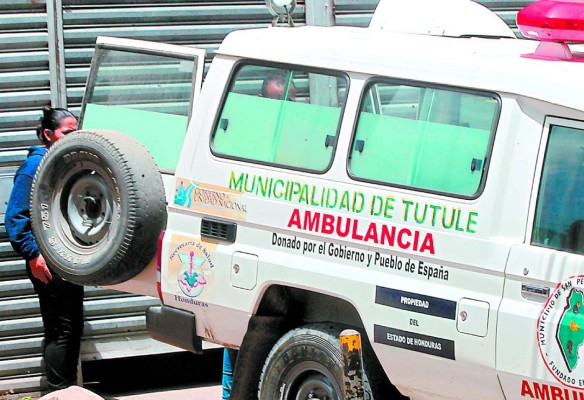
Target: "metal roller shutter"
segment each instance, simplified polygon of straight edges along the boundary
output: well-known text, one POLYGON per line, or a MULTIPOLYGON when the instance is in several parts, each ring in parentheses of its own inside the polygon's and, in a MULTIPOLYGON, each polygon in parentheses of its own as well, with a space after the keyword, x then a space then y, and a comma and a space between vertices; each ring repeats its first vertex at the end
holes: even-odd
POLYGON ((0 168, 10 165, 17 165, 25 158, 27 145, 35 141, 34 128, 39 116, 39 107, 50 103, 50 82, 47 16, 45 1, 5 0, 0 3, 0 168))
POLYGON ((24 271, 24 263, 17 258, 8 242, 4 222, 4 215, 16 167, 26 156, 26 148, 37 141, 34 128, 38 120, 40 107, 51 102, 49 47, 46 1, 7 0, 0 3, 0 194, 1 198, 0 207, 0 393, 12 389, 38 387, 40 378, 40 343, 42 335, 42 325, 37 311, 38 302, 24 271))
POLYGON ((334 4, 335 24, 342 26, 355 26, 366 27, 368 26, 379 0, 361 0, 357 1, 351 0, 334 0, 334 4))
MULTIPOLYGON (((117 0, 63 0, 63 15, 67 94, 69 105, 72 109, 80 107, 96 36, 100 35, 113 36, 195 46, 205 49, 208 57, 207 67, 224 36, 234 30, 266 26, 271 23, 271 16, 266 9, 264 1, 221 1, 217 0, 197 3, 191 1, 165 0, 150 1, 146 4, 137 0, 125 1, 117 0)), ((302 25, 305 21, 303 1, 299 3, 293 15, 295 22, 302 25)))

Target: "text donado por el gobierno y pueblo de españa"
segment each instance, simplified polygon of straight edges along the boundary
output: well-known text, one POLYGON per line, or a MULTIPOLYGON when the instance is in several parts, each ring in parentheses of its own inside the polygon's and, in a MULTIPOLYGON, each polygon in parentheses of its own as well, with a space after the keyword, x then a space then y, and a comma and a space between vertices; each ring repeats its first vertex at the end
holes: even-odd
MULTIPOLYGON (((302 182, 274 178, 243 173, 236 175, 232 170, 228 188, 243 193, 248 193, 259 197, 330 210, 348 212, 356 214, 406 222, 414 222, 425 227, 434 227, 474 234, 477 229, 478 211, 465 211, 460 208, 417 201, 405 198, 399 199, 392 195, 365 194, 361 192, 307 184, 302 182)), ((365 221, 342 215, 335 215, 313 210, 294 208, 289 218, 287 227, 341 237, 403 249, 421 253, 435 254, 433 233, 376 222, 365 221)))
POLYGON ((386 255, 379 252, 364 251, 347 247, 347 246, 324 241, 320 242, 299 238, 295 236, 291 236, 272 233, 271 245, 273 246, 295 250, 303 254, 316 254, 356 262, 368 267, 375 266, 417 275, 429 279, 437 279, 448 281, 449 277, 449 270, 440 265, 437 265, 417 260, 390 255, 386 255))

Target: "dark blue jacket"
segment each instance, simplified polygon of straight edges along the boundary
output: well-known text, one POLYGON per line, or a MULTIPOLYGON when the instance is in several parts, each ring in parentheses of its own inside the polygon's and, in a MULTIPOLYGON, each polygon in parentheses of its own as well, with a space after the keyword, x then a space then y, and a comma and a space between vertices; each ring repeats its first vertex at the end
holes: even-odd
POLYGON ((30 220, 30 203, 31 187, 35 173, 42 158, 46 153, 46 149, 41 146, 33 146, 29 148, 28 157, 16 172, 14 179, 14 184, 7 207, 5 217, 5 224, 11 245, 16 252, 23 256, 23 258, 29 261, 37 257, 40 253, 38 246, 32 232, 30 220))

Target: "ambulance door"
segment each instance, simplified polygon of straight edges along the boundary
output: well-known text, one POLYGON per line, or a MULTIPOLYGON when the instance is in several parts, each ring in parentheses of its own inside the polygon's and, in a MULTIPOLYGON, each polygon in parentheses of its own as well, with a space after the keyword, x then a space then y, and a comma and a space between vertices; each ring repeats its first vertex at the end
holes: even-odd
POLYGON ((511 251, 506 271, 506 281, 504 295, 499 314, 497 338, 497 364, 501 383, 507 399, 531 399, 568 400, 584 398, 584 301, 584 122, 547 117, 544 132, 530 208, 530 215, 525 243, 514 247, 511 251))
MULTIPOLYGON (((82 105, 79 125, 81 130, 110 130, 122 132, 133 137, 143 144, 153 157, 160 170, 166 191, 167 203, 174 198, 174 174, 183 145, 191 115, 202 85, 205 55, 205 49, 139 40, 99 36, 97 40, 82 105)), ((156 263, 153 259, 142 273, 130 280, 110 287, 120 291, 158 297, 156 263)))

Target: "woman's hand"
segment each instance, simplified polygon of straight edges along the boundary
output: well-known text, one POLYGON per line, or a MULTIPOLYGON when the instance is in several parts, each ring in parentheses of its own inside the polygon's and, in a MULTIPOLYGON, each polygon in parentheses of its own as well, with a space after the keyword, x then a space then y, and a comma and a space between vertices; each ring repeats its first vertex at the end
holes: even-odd
POLYGON ((50 280, 52 279, 52 275, 49 269, 43 256, 40 255, 30 261, 30 265, 33 276, 42 282, 46 284, 50 280))

